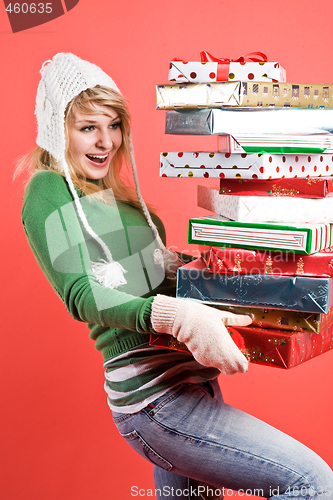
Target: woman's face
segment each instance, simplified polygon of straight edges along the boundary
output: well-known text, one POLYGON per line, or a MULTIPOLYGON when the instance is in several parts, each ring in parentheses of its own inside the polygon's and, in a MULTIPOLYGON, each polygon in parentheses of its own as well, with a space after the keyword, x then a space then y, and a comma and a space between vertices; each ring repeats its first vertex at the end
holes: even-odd
POLYGON ((74 163, 82 168, 87 179, 100 179, 105 177, 109 170, 112 159, 122 143, 121 120, 118 114, 114 109, 104 106, 95 105, 96 110, 96 114, 86 114, 75 111, 73 119, 68 125, 69 150, 74 163), (100 115, 99 111, 105 113, 100 115))

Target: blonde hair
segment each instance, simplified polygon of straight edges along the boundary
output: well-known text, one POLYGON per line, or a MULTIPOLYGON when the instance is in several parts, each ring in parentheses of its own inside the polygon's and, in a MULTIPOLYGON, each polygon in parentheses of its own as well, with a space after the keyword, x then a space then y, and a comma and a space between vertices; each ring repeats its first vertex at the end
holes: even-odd
MULTIPOLYGON (((130 136, 131 126, 131 120, 126 101, 120 93, 113 89, 98 85, 93 88, 89 88, 83 91, 71 100, 67 106, 64 119, 66 142, 66 148, 65 155, 71 178, 74 184, 80 191, 86 195, 90 195, 94 194, 96 198, 105 201, 103 197, 103 190, 112 189, 114 195, 117 200, 125 202, 140 208, 142 207, 138 199, 134 188, 125 184, 121 178, 121 172, 123 165, 131 166, 130 136), (120 119, 120 124, 122 135, 122 143, 112 159, 112 163, 106 176, 97 183, 88 182, 80 165, 75 164, 72 158, 68 138, 68 125, 74 117, 77 112, 91 115, 96 114, 96 105, 109 107, 116 111, 120 119)), ((25 170, 29 170, 33 174, 41 170, 52 170, 60 174, 65 177, 61 164, 57 162, 49 152, 38 146, 35 150, 21 159, 15 172, 14 179, 25 170)), ((101 114, 100 109, 97 114, 101 114)), ((150 211, 152 207, 149 206, 150 211)))

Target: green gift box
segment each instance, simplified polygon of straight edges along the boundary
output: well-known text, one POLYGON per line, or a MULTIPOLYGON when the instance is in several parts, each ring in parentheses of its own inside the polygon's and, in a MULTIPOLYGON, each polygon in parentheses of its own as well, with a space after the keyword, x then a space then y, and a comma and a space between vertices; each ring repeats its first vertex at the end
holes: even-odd
POLYGON ((264 223, 236 222, 217 215, 207 217, 195 218, 189 219, 189 225, 188 242, 216 246, 236 247, 288 252, 289 251, 302 254, 312 254, 331 246, 332 238, 332 224, 296 224, 264 223))

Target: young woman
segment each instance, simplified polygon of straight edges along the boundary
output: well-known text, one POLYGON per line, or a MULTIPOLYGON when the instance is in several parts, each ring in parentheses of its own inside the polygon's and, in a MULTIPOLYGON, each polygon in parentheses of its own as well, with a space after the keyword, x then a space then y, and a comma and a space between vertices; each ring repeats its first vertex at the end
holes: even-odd
POLYGON ((226 325, 248 325, 252 320, 247 316, 225 313, 192 301, 176 299, 174 271, 181 263, 180 257, 166 248, 164 229, 160 220, 148 211, 139 190, 130 131, 130 118, 126 104, 115 84, 100 68, 71 54, 58 54, 44 65, 35 103, 38 126, 37 149, 22 162, 21 169, 29 164, 34 173, 25 191, 22 218, 29 243, 47 278, 74 318, 87 323, 96 347, 103 355, 106 381, 105 388, 115 424, 123 437, 140 454, 154 464, 156 498, 220 498, 226 489, 266 497, 274 496, 285 499, 292 496, 332 498, 333 474, 330 468, 314 453, 296 441, 264 423, 224 403, 217 382, 218 373, 247 372, 248 362, 229 336, 226 325), (170 351, 149 345, 150 333, 168 333, 187 345, 189 352, 170 351), (136 185, 136 194, 120 180, 120 170, 124 163, 131 165, 136 185))

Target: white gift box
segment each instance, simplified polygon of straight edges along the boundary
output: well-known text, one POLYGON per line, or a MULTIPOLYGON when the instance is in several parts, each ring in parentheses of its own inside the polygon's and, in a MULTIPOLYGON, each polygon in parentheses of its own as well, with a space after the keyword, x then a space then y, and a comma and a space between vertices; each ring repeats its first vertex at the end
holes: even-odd
MULTIPOLYGON (((248 62, 244 63, 236 62, 230 62, 228 67, 225 68, 226 77, 223 77, 223 81, 232 80, 251 80, 261 82, 279 81, 286 82, 286 70, 277 62, 248 62)), ((179 61, 171 61, 168 78, 172 82, 180 82, 201 83, 222 81, 219 78, 219 62, 179 61)))
POLYGON ((216 109, 184 110, 180 111, 166 110, 166 127, 165 132, 168 134, 196 135, 227 134, 235 135, 241 134, 313 134, 329 132, 333 134, 333 109, 314 109, 280 108, 271 109, 267 108, 233 108, 229 109, 216 109))
POLYGON ((204 186, 198 186, 198 206, 237 222, 270 222, 293 223, 311 223, 316 224, 329 223, 333 223, 333 198, 311 199, 306 198, 280 197, 247 196, 227 195, 219 194, 219 189, 211 188, 204 186))
POLYGON ((293 178, 297 177, 304 178, 308 177, 333 176, 333 157, 331 154, 311 155, 271 154, 267 153, 259 154, 255 153, 247 154, 236 154, 210 152, 165 152, 160 154, 160 176, 165 177, 183 177, 210 178, 256 179, 293 178))

